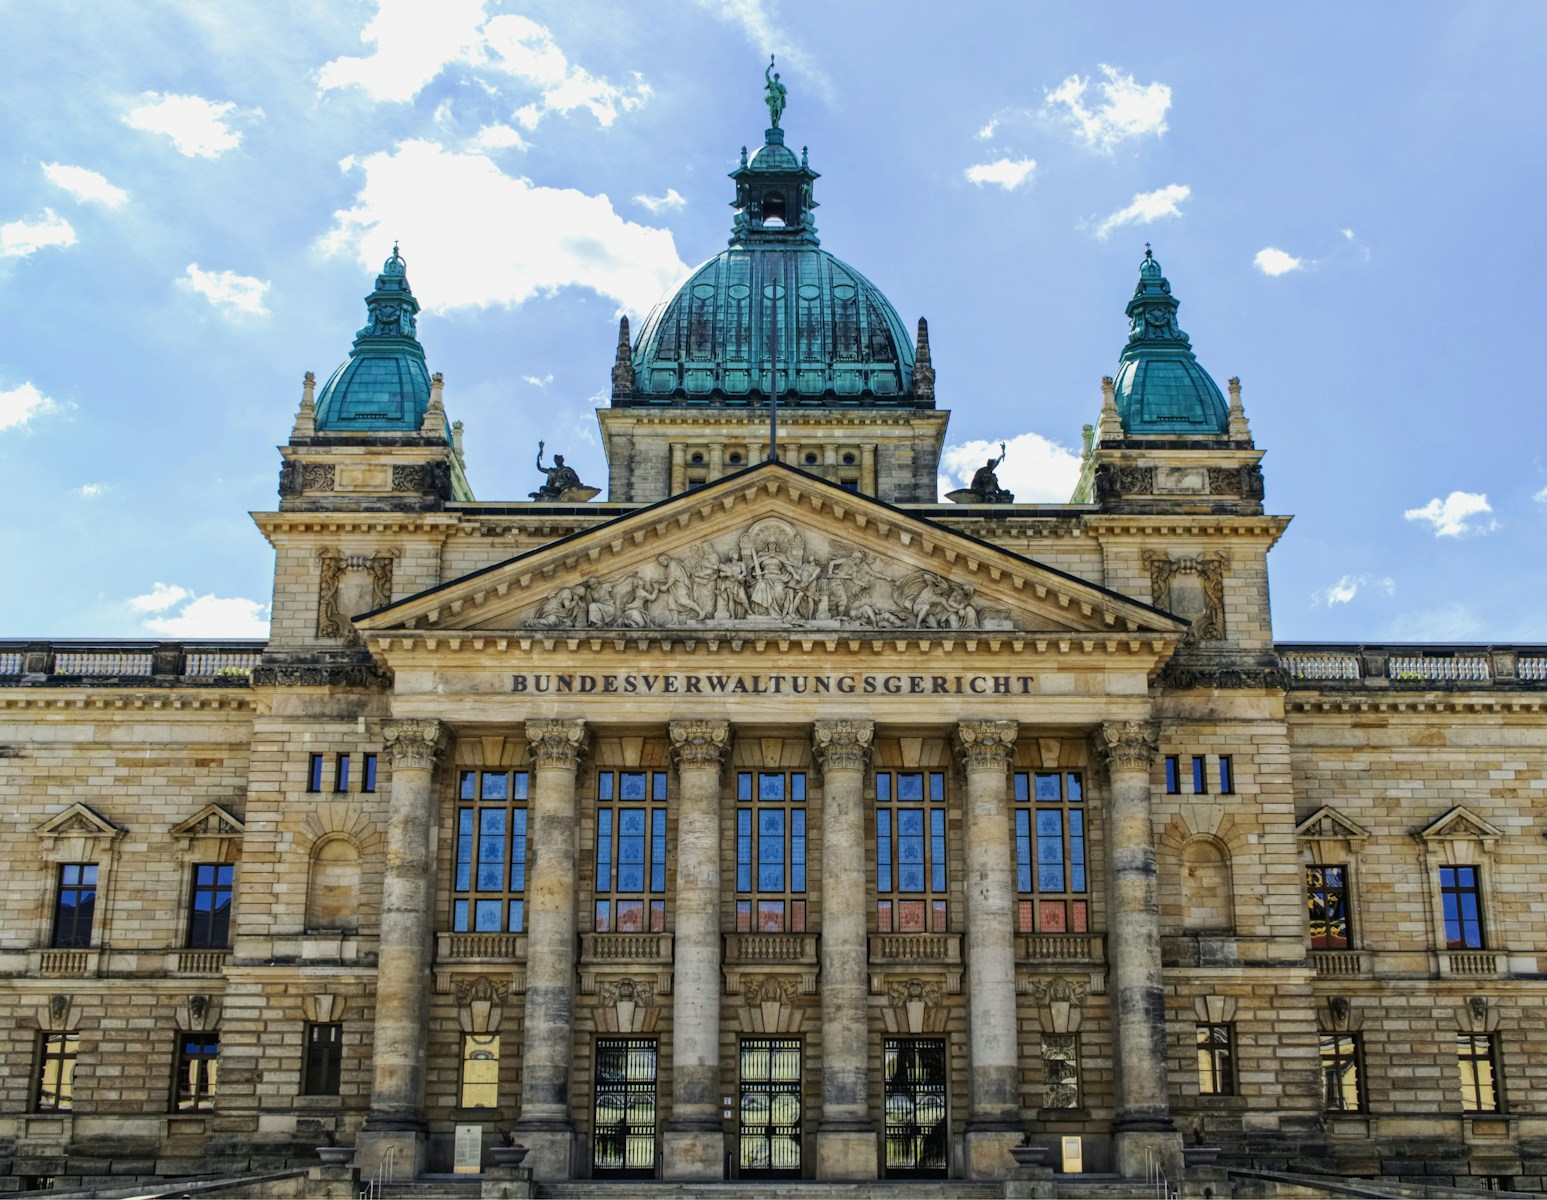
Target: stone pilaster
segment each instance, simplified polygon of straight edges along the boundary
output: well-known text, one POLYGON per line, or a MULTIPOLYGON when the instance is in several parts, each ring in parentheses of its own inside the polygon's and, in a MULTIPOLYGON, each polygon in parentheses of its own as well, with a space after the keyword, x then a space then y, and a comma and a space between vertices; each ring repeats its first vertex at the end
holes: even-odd
POLYGON ((966 778, 965 833, 966 960, 969 994, 970 1050, 970 1109, 967 1122, 967 1172, 973 1178, 1003 1178, 1011 1165, 1009 1150, 1021 1136, 1014 957, 1013 904, 1015 895, 1008 772, 1018 731, 1017 722, 1008 720, 961 721, 955 729, 955 745, 966 778))
POLYGON ((861 720, 817 720, 813 727, 813 751, 823 774, 821 980, 822 1054, 822 1117, 817 1133, 817 1178, 826 1180, 875 1179, 878 1169, 876 1131, 869 1113, 868 1067, 870 1051, 867 1011, 868 994, 867 895, 865 854, 865 773, 874 732, 873 722, 861 720))
POLYGON ((1149 1152, 1158 1155, 1169 1176, 1179 1178, 1181 1140, 1171 1120, 1166 1074, 1166 1032, 1156 865, 1149 775, 1157 744, 1155 727, 1147 721, 1125 721, 1103 724, 1096 738, 1096 749, 1107 767, 1109 790, 1106 812, 1109 976, 1116 1024, 1116 1118, 1114 1123, 1118 1171, 1128 1180, 1144 1176, 1149 1152))
POLYGON ((369 1114, 357 1141, 355 1165, 369 1173, 391 1148, 397 1174, 416 1176, 424 1166, 425 1030, 428 1022, 429 984, 433 947, 435 899, 433 846, 437 806, 432 786, 433 770, 449 739, 445 725, 436 720, 394 720, 383 723, 384 750, 392 770, 373 1033, 373 1080, 369 1114))
POLYGON ((721 720, 681 720, 669 724, 671 749, 678 768, 675 961, 673 991, 672 1111, 663 1133, 662 1177, 671 1180, 718 1180, 723 1177, 725 1145, 721 1118, 720 1027, 722 980, 720 911, 721 893, 721 768, 732 741, 729 722, 721 720))
POLYGON ((530 860, 526 901, 528 940, 520 1116, 515 1125, 516 1138, 531 1149, 527 1162, 539 1182, 572 1177, 575 1139, 570 1106, 570 1069, 573 1052, 573 997, 576 986, 578 829, 576 774, 589 742, 585 721, 568 719, 529 720, 525 726, 532 765, 530 860))

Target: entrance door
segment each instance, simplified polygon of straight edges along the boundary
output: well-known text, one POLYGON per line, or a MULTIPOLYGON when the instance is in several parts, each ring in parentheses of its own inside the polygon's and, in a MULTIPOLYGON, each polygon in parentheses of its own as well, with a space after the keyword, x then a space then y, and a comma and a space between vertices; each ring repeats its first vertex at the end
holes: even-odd
POLYGON ((743 1038, 740 1047, 740 1126, 738 1168, 739 1177, 799 1176, 801 1172, 801 1044, 798 1038, 743 1038))
POLYGON ((886 1177, 946 1177, 949 1165, 949 1129, 947 1121, 947 1075, 945 1039, 911 1038, 886 1038, 884 1044, 885 1168, 886 1177))
POLYGON ((596 1076, 593 1122, 593 1175, 621 1178, 653 1178, 656 1166, 656 1113, 657 1041, 652 1038, 598 1038, 596 1044, 596 1076))

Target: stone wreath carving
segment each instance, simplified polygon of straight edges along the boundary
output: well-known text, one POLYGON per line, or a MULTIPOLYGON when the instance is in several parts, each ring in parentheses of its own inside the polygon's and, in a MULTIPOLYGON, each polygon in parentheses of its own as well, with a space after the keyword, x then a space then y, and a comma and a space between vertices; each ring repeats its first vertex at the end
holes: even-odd
POLYGON ((825 551, 809 546, 805 535, 786 521, 769 516, 740 532, 707 542, 678 555, 658 554, 654 565, 616 579, 588 580, 559 587, 542 600, 526 626, 539 629, 634 629, 709 626, 970 630, 1016 628, 1006 611, 983 607, 972 587, 926 570, 889 571, 871 551, 834 545, 825 551))
POLYGON ((653 1003, 655 990, 652 984, 627 978, 600 982, 598 989, 599 1002, 604 1007, 615 1007, 620 1003, 632 1003, 648 1007, 653 1003))
POLYGON ((920 1003, 929 1008, 938 1008, 943 1000, 943 988, 939 982, 911 978, 907 980, 889 983, 887 987, 888 1000, 893 1007, 901 1008, 911 1003, 920 1003))
POLYGON ((749 976, 743 980, 743 994, 749 1003, 754 1004, 774 1002, 794 1005, 798 1002, 800 994, 799 984, 793 979, 777 976, 749 976))
POLYGON ((391 601, 394 564, 394 556, 390 554, 373 556, 345 555, 326 549, 319 553, 320 567, 317 637, 344 638, 347 644, 358 644, 359 638, 348 615, 340 610, 339 595, 347 574, 358 572, 368 577, 371 594, 370 609, 382 608, 391 601))
POLYGON ((1193 623, 1188 638, 1195 640, 1219 640, 1225 638, 1223 569, 1226 559, 1217 553, 1174 559, 1167 554, 1147 550, 1143 556, 1144 565, 1150 574, 1154 606, 1188 619, 1193 623), (1178 589, 1179 577, 1196 577, 1202 597, 1183 594, 1178 589))

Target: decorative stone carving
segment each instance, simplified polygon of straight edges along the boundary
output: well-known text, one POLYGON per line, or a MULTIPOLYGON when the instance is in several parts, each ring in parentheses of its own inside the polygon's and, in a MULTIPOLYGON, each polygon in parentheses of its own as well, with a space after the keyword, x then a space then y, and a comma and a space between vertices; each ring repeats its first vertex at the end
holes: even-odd
POLYGON ((1004 770, 1011 760, 1018 733, 1018 723, 1012 720, 960 721, 954 731, 955 748, 965 769, 995 768, 1004 770))
POLYGON ((646 1028, 648 1012, 654 1003, 655 989, 653 983, 627 978, 598 982, 598 999, 602 1008, 613 1010, 616 1031, 625 1032, 636 1032, 646 1028))
POLYGON ((915 1033, 932 1032, 944 1018, 942 1007, 945 989, 940 981, 916 978, 887 982, 886 996, 895 1014, 895 1020, 887 1024, 896 1025, 899 1031, 915 1033))
POLYGON ((1209 553, 1190 558, 1173 559, 1167 554, 1147 550, 1142 558, 1151 578, 1152 604, 1189 620, 1193 624, 1188 637, 1198 640, 1219 640, 1225 637, 1223 568, 1226 560, 1223 554, 1209 553), (1197 587, 1183 589, 1181 581, 1192 581, 1197 587))
POLYGON ((374 663, 368 662, 321 662, 261 664, 254 668, 251 679, 253 687, 308 687, 331 686, 383 690, 391 684, 391 676, 374 663))
POLYGON ((1095 739, 1097 752, 1104 759, 1109 772, 1124 771, 1148 771, 1158 746, 1158 737, 1155 725, 1147 721, 1123 721, 1103 723, 1095 739))
POLYGON ((459 1024, 463 1033, 489 1034, 498 1032, 502 1022, 503 1008, 508 992, 508 982, 481 975, 457 982, 455 998, 459 1011, 459 1024))
POLYGON ((442 461, 414 464, 394 464, 391 469, 391 489, 395 493, 431 495, 441 499, 449 499, 451 494, 451 480, 449 466, 442 461))
POLYGON ((688 765, 717 767, 723 760, 730 747, 731 738, 730 722, 721 720, 683 720, 670 723, 671 751, 679 767, 688 765))
POLYGON ((64 994, 54 994, 49 997, 48 1004, 48 1013, 49 1027, 53 1029, 62 1028, 71 1008, 71 998, 64 994))
POLYGON ((303 997, 302 1002, 303 1014, 308 1022, 324 1024, 341 1021, 344 1015, 344 1005, 336 994, 320 992, 303 997))
POLYGON ((751 1032, 795 1032, 799 1030, 804 1010, 799 1001, 803 991, 800 981, 791 977, 775 975, 749 974, 741 979, 742 993, 747 1003, 742 1012, 743 1027, 751 1032))
POLYGON ((375 610, 391 602, 395 553, 373 556, 343 555, 334 550, 325 549, 319 552, 320 568, 317 637, 343 638, 347 644, 358 644, 359 638, 349 617, 353 612, 375 610))
POLYGON ((588 746, 588 731, 584 721, 577 719, 543 719, 526 721, 526 734, 533 763, 540 768, 557 768, 576 769, 588 746))
POLYGON ((823 549, 810 547, 807 536, 787 521, 768 516, 739 532, 700 544, 679 555, 658 554, 654 565, 615 579, 588 580, 561 586, 544 598, 525 624, 536 629, 603 628, 665 628, 709 625, 716 626, 963 630, 1016 628, 1008 611, 983 607, 972 587, 927 570, 888 571, 872 552, 833 543, 823 549))
POLYGON ((184 1007, 178 1014, 179 1027, 187 1031, 201 1031, 217 1028, 219 1024, 220 1004, 208 994, 194 994, 188 996, 184 1007))
POLYGON ((749 1003, 758 1004, 772 1002, 793 1004, 797 1002, 801 992, 799 983, 794 978, 771 975, 746 975, 743 980, 743 994, 749 1003))
POLYGON ((1133 495, 1153 495, 1156 491, 1156 468, 1126 464, 1104 463, 1097 466, 1094 475, 1095 499, 1097 503, 1105 503, 1133 495))
POLYGON ((1458 1029, 1474 1033, 1493 1033, 1499 1028, 1501 1015, 1496 1006, 1486 997, 1478 995, 1466 998, 1465 1003, 1457 1008, 1458 1029))
POLYGON ((432 770, 438 757, 445 749, 449 739, 447 727, 439 720, 401 719, 384 722, 382 727, 384 750, 394 770, 405 769, 432 770))
POLYGON ((1173 660, 1164 667, 1155 679, 1158 685, 1172 690, 1209 689, 1282 689, 1288 687, 1289 675, 1282 667, 1249 668, 1225 666, 1195 666, 1178 663, 1173 660))
POLYGON ((825 772, 835 769, 865 769, 869 759, 874 732, 874 722, 859 720, 819 720, 813 723, 812 741, 814 754, 821 769, 825 772))
POLYGON ((1064 1034, 1078 1033, 1081 1024, 1086 987, 1082 981, 1058 976, 1045 981, 1036 980, 1031 983, 1030 990, 1039 1007, 1039 1018, 1043 1033, 1064 1034))
POLYGON ((1240 496, 1242 492, 1242 480, 1239 468, 1218 468, 1212 467, 1207 469, 1208 489, 1210 494, 1220 496, 1240 496))

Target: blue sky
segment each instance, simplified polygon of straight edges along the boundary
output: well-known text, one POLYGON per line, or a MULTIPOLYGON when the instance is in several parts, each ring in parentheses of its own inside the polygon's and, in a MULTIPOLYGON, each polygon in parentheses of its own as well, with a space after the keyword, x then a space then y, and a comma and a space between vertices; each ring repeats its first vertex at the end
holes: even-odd
POLYGON ((539 437, 593 481, 606 478, 592 414, 607 386, 619 311, 639 317, 678 276, 725 245, 737 151, 762 137, 761 70, 772 50, 790 92, 787 139, 810 146, 823 244, 879 284, 907 323, 928 316, 941 404, 953 411, 948 464, 977 462, 983 440, 1012 442, 1003 477, 1025 499, 1066 499, 1078 441, 1125 339, 1124 309, 1147 240, 1164 266, 1200 360, 1219 382, 1237 374, 1266 472, 1268 509, 1296 519, 1271 559, 1276 632, 1281 639, 1547 641, 1547 471, 1535 371, 1544 336, 1537 296, 1547 158, 1547 6, 1531 3, 1073 5, 667 0, 653 4, 393 0, 251 6, 118 0, 0 0, 10 53, 0 92, 0 319, 1 637, 262 636, 273 558, 246 513, 275 507, 278 464, 307 369, 324 378, 345 357, 376 268, 401 238, 431 369, 445 373, 447 411, 465 423, 470 480, 481 500, 524 497, 539 437))

